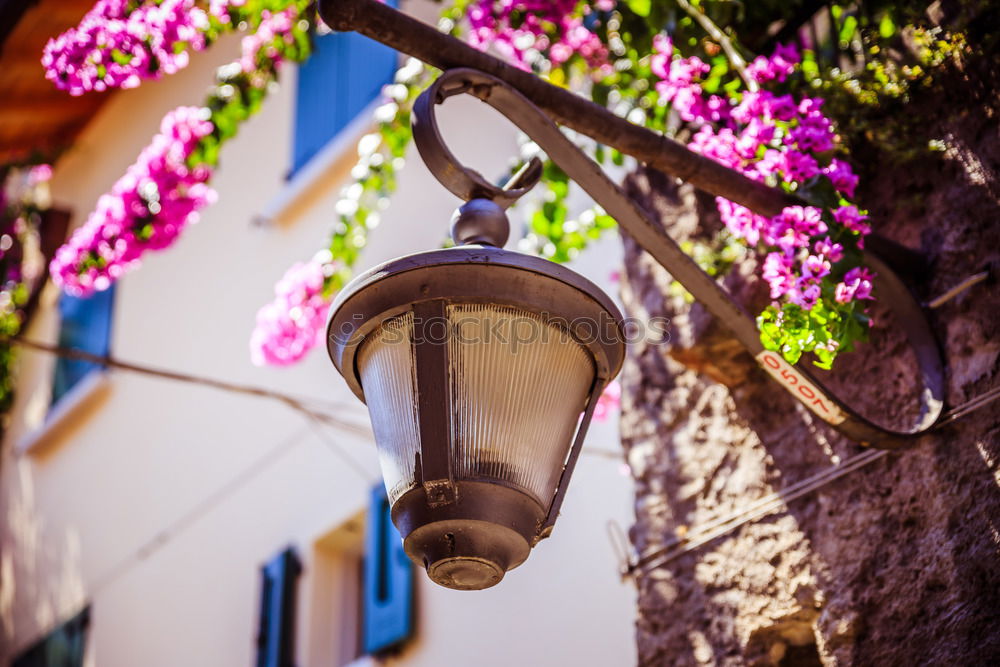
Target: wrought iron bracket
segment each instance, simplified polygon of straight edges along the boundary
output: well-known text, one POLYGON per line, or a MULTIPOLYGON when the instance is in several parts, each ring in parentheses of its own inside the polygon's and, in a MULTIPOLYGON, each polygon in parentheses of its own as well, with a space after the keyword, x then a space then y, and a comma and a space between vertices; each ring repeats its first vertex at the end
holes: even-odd
MULTIPOLYGON (((869 251, 864 260, 878 273, 877 288, 881 299, 892 309, 915 351, 923 384, 921 413, 909 430, 898 431, 878 425, 853 410, 847 402, 833 394, 807 368, 786 362, 780 354, 763 348, 755 322, 716 281, 709 276, 593 161, 565 136, 552 119, 515 88, 495 76, 468 67, 446 70, 418 99, 413 113, 414 135, 418 149, 433 174, 447 188, 461 198, 492 198, 505 207, 522 195, 538 178, 514 183, 511 189, 499 188, 486 182, 480 174, 462 165, 446 147, 437 126, 434 107, 454 95, 469 94, 492 106, 538 144, 559 166, 617 221, 618 225, 726 326, 769 375, 813 413, 848 437, 864 445, 884 449, 895 449, 908 445, 932 428, 942 413, 944 394, 944 368, 939 348, 921 306, 889 265, 869 251)), ((574 450, 583 443, 579 437, 574 450)))

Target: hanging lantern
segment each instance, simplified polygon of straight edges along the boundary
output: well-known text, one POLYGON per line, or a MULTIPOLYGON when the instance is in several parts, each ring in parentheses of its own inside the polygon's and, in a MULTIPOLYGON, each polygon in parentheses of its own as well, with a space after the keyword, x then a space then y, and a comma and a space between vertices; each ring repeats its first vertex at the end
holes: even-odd
POLYGON ((598 396, 620 369, 624 355, 623 319, 612 301, 587 279, 548 260, 503 250, 508 224, 503 208, 489 199, 474 199, 460 208, 451 228, 457 247, 420 253, 389 261, 356 278, 342 291, 331 310, 327 343, 333 363, 356 395, 368 405, 393 520, 402 535, 406 553, 438 584, 463 591, 496 585, 507 571, 524 562, 533 546, 551 532, 598 396))

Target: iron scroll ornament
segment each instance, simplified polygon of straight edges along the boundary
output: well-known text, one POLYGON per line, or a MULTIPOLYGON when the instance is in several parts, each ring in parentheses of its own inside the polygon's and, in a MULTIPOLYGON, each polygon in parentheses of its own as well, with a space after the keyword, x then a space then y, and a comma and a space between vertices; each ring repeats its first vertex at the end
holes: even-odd
POLYGON ((754 320, 664 232, 599 167, 562 133, 549 117, 516 89, 492 75, 470 68, 447 69, 416 101, 413 112, 413 133, 418 150, 431 172, 450 192, 467 201, 474 198, 492 199, 506 208, 538 181, 538 165, 531 165, 503 189, 492 184, 475 171, 463 166, 447 147, 437 125, 435 107, 454 95, 470 94, 500 112, 530 138, 601 206, 630 236, 733 333, 767 374, 811 411, 845 436, 866 446, 882 449, 897 449, 914 444, 915 439, 929 431, 940 418, 944 403, 944 369, 939 347, 921 307, 896 273, 873 253, 866 251, 864 261, 877 272, 876 286, 881 300, 887 303, 905 332, 917 359, 923 385, 920 413, 910 430, 899 431, 883 427, 862 416, 829 390, 806 368, 787 362, 779 353, 764 349, 754 320))

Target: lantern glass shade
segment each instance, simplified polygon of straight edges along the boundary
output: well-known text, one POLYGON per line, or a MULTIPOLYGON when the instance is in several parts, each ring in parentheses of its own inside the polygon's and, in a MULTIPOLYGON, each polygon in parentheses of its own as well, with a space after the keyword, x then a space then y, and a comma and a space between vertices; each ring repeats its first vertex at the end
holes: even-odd
POLYGON ((490 304, 459 304, 448 307, 448 318, 453 334, 448 356, 451 383, 452 467, 456 479, 495 481, 527 492, 546 508, 551 501, 577 424, 594 380, 595 370, 589 353, 562 328, 545 320, 542 316, 519 308, 490 304))
POLYGON ((417 484, 415 462, 419 448, 419 435, 415 399, 415 367, 412 343, 413 311, 385 321, 362 346, 358 355, 358 369, 368 405, 382 472, 390 504, 394 504, 399 497, 417 484))
MULTIPOLYGON (((446 310, 447 327, 441 326, 442 340, 433 343, 448 345, 448 405, 441 408, 450 411, 451 441, 432 445, 448 447, 455 480, 477 480, 503 484, 527 493, 545 508, 551 501, 582 410, 594 381, 595 368, 589 352, 564 329, 539 315, 516 307, 475 303, 449 305, 446 310)), ((385 321, 362 345, 358 354, 358 367, 370 414, 390 504, 418 485, 417 471, 420 440, 417 409, 413 339, 413 311, 385 321)))

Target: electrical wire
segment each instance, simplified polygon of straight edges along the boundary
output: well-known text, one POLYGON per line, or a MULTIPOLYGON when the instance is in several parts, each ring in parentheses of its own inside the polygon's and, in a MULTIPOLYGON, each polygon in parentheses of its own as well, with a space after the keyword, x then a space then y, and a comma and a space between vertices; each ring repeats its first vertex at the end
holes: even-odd
POLYGON ((276 463, 297 445, 302 443, 306 430, 301 428, 298 432, 269 449, 221 486, 174 520, 167 526, 141 545, 108 571, 95 579, 89 590, 89 596, 94 597, 180 534, 276 463))
MULTIPOLYGON (((752 502, 740 510, 716 518, 688 529, 682 537, 676 537, 652 551, 626 564, 621 571, 622 578, 631 578, 638 574, 664 565, 746 524, 780 510, 789 503, 864 467, 884 457, 890 450, 866 450, 834 467, 830 468, 752 502)), ((945 413, 940 421, 934 426, 935 430, 986 406, 1000 398, 1000 387, 995 387, 945 413)))
MULTIPOLYGON (((315 399, 298 397, 264 388, 157 368, 120 360, 108 355, 95 355, 78 349, 62 347, 20 337, 10 337, 0 336, 0 342, 11 344, 69 359, 80 360, 144 375, 205 386, 234 393, 276 400, 304 415, 313 426, 326 425, 367 437, 372 435, 367 427, 346 421, 327 411, 313 406, 322 406, 328 409, 351 409, 346 404, 315 399)), ((358 461, 337 444, 317 431, 334 453, 366 478, 369 474, 358 461)), ((592 448, 581 450, 584 454, 611 459, 621 460, 621 452, 592 448)))
POLYGON ((248 484, 277 463, 297 445, 301 444, 307 431, 312 430, 327 447, 357 473, 364 484, 370 484, 372 475, 335 443, 323 429, 323 423, 309 415, 309 429, 301 429, 265 452, 232 478, 174 520, 166 527, 144 542, 107 572, 97 577, 89 590, 92 597, 97 595, 190 527, 248 484))
POLYGON ((971 276, 947 290, 940 295, 926 302, 925 306, 930 309, 937 309, 963 292, 976 285, 987 280, 991 277, 991 271, 988 269, 971 276))
POLYGON ((349 410, 348 406, 331 402, 323 402, 318 399, 297 397, 265 388, 153 367, 120 360, 108 355, 96 355, 79 349, 62 347, 21 337, 0 336, 0 342, 7 343, 69 359, 83 361, 148 376, 204 386, 239 394, 275 400, 306 416, 342 430, 370 438, 370 430, 365 426, 345 420, 332 413, 317 409, 309 405, 324 404, 335 409, 349 410))
MULTIPOLYGON (((93 355, 82 351, 58 347, 29 340, 7 338, 7 342, 68 358, 77 359, 150 376, 202 385, 241 394, 274 399, 296 410, 307 418, 308 427, 329 450, 357 474, 363 483, 369 484, 374 476, 359 462, 329 436, 324 427, 332 427, 366 436, 370 432, 363 427, 344 421, 333 415, 308 407, 305 403, 338 405, 334 403, 295 397, 270 390, 124 362, 108 356, 93 355)), ((92 596, 114 583, 124 575, 275 464, 295 446, 303 442, 304 431, 300 431, 271 448, 226 482, 137 548, 109 571, 96 579, 91 589, 92 596)))
POLYGON ((935 430, 943 427, 965 416, 970 413, 980 409, 1000 398, 1000 386, 991 389, 973 398, 959 406, 945 413, 935 426, 935 430))
POLYGON ((319 418, 310 413, 306 413, 307 420, 311 429, 317 437, 333 454, 339 458, 357 473, 366 483, 371 481, 375 476, 366 469, 358 460, 353 457, 343 448, 336 443, 323 428, 324 424, 319 418))
POLYGON ((621 571, 624 579, 666 564, 687 553, 750 522, 768 515, 783 508, 786 504, 885 457, 890 450, 868 450, 851 458, 836 466, 816 474, 777 492, 769 494, 732 513, 720 516, 703 524, 688 529, 684 536, 673 538, 664 545, 630 563, 621 571))

